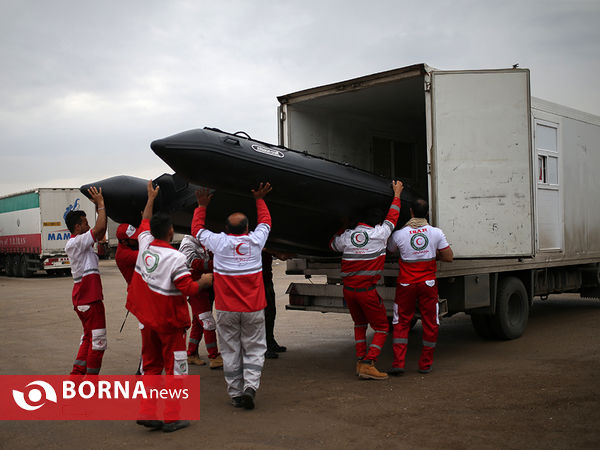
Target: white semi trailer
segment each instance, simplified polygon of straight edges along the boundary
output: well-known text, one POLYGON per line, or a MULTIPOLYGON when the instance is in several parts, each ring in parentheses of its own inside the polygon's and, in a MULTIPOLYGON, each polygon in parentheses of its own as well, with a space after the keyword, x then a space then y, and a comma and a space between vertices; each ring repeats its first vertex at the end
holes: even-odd
POLYGON ((66 274, 70 269, 69 261, 64 249, 66 242, 71 237, 65 223, 65 215, 72 210, 84 210, 91 227, 95 224, 95 206, 76 188, 40 188, 20 193, 0 197, 0 269, 8 276, 30 277, 35 271, 43 269, 49 273, 66 274))
MULTIPOLYGON (((519 337, 525 329, 533 297, 563 292, 576 292, 589 297, 600 297, 600 117, 531 97, 528 69, 442 71, 420 64, 297 92, 279 97, 279 144, 349 164, 389 178, 398 177, 429 201, 431 223, 443 229, 456 255, 453 263, 438 263, 440 297, 448 314, 467 312, 480 336, 508 339, 519 337)), ((292 283, 289 288, 289 309, 329 312, 347 311, 343 302, 339 259, 306 259, 290 262, 289 272, 328 276, 326 284, 292 283)), ((379 292, 391 312, 398 259, 389 254, 379 292)))

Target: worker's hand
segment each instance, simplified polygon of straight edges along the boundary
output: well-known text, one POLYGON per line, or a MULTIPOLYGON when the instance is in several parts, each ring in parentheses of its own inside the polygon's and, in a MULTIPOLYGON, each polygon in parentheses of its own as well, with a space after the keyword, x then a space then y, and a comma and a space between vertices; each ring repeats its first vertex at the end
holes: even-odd
POLYGON ((96 208, 100 208, 104 206, 104 201, 102 193, 102 188, 98 189, 94 186, 93 186, 88 189, 88 193, 91 197, 91 201, 96 205, 96 208))
POLYGON ((274 250, 273 254, 276 258, 282 261, 285 261, 292 258, 296 257, 296 255, 291 253, 275 252, 274 250))
POLYGON ((212 199, 213 195, 208 188, 202 188, 195 191, 196 198, 198 203, 198 206, 202 206, 207 207, 212 199))
POLYGON ((263 199, 272 189, 272 188, 269 182, 265 183, 260 183, 258 189, 256 190, 252 189, 251 191, 255 199, 263 199))
POLYGON ((404 187, 402 181, 397 180, 392 182, 393 192, 394 190, 394 196, 399 198, 401 193, 402 193, 404 187))
POLYGON ((213 282, 213 274, 211 273, 206 273, 201 275, 201 277, 197 282, 198 285, 200 290, 208 289, 208 288, 212 286, 213 282))
POLYGON ((158 195, 160 187, 158 186, 157 185, 155 189, 153 186, 152 180, 149 180, 147 186, 148 200, 154 201, 158 195))

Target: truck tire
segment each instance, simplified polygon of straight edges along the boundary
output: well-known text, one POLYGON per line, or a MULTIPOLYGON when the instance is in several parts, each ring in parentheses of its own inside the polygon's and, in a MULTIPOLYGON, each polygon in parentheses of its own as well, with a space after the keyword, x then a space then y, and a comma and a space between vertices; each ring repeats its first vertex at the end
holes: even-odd
POLYGON ((529 300, 526 288, 521 280, 516 277, 507 277, 500 281, 496 302, 496 313, 492 317, 491 324, 495 334, 498 338, 506 340, 515 339, 522 335, 527 325, 529 313, 529 300))
POLYGON ((19 262, 19 276, 26 278, 30 278, 32 276, 32 272, 29 270, 28 265, 29 255, 25 254, 21 256, 19 262))
POLYGON ((5 263, 5 269, 6 275, 10 277, 14 276, 14 268, 15 264, 14 263, 14 259, 12 254, 8 254, 6 258, 5 263))
POLYGON ((496 338, 496 334, 492 322, 492 316, 489 314, 471 314, 471 320, 473 327, 478 335, 483 339, 488 340, 492 340, 496 338))

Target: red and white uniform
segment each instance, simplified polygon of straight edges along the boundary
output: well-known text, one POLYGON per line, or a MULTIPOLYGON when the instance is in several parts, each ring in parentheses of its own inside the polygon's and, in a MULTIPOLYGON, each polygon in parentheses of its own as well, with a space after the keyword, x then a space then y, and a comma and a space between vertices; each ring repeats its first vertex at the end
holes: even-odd
POLYGON ((404 368, 410 323, 414 315, 415 309, 418 303, 423 329, 423 346, 419 363, 419 369, 427 369, 431 367, 439 329, 438 306, 438 291, 436 277, 437 266, 436 259, 437 251, 447 249, 449 245, 444 234, 441 229, 428 225, 417 228, 406 226, 393 233, 388 245, 388 250, 400 253, 399 270, 394 308, 394 319, 393 342, 394 358, 393 367, 404 368))
POLYGON ((138 238, 139 251, 135 269, 128 292, 127 308, 144 326, 142 330, 142 357, 144 374, 162 374, 163 367, 167 375, 180 375, 187 374, 187 355, 185 349, 185 331, 191 325, 186 298, 190 295, 197 293, 199 289, 197 284, 193 282, 189 271, 185 263, 185 256, 179 252, 166 242, 154 238, 149 231, 149 220, 143 220, 140 226, 141 232, 138 238))
POLYGON ((126 282, 129 287, 133 274, 138 254, 138 249, 133 249, 121 242, 127 239, 137 240, 139 232, 134 226, 127 224, 121 224, 117 229, 116 235, 120 242, 118 244, 115 256, 115 261, 126 282))
POLYGON ((223 233, 214 233, 204 228, 206 213, 206 207, 199 207, 195 209, 192 225, 192 232, 203 246, 210 250, 214 255, 213 265, 215 298, 215 306, 217 310, 239 312, 252 312, 264 309, 266 304, 262 274, 262 266, 261 253, 267 240, 271 226, 271 218, 265 202, 261 199, 257 199, 256 204, 258 216, 258 224, 254 231, 243 235, 235 235, 223 233))
POLYGON ((103 354, 107 346, 106 335, 106 326, 102 287, 98 265, 98 257, 93 248, 95 240, 92 229, 84 233, 71 237, 65 246, 65 250, 69 258, 74 282, 72 297, 73 306, 83 326, 83 333, 78 352, 71 374, 98 374, 100 370, 103 354))
MULTIPOLYGON (((187 352, 188 356, 197 355, 199 343, 204 335, 207 352, 210 358, 215 358, 219 356, 216 333, 216 323, 212 313, 212 307, 210 295, 211 289, 200 290, 197 294, 187 297, 192 310, 192 325, 189 336, 187 352)), ((212 273, 213 265, 212 259, 209 253, 200 243, 197 239, 189 235, 185 235, 178 250, 186 256, 186 264, 191 271, 192 279, 196 280, 200 278, 203 273, 212 273)))
POLYGON ((126 245, 119 243, 117 249, 115 256, 115 261, 127 284, 129 286, 135 269, 135 265, 137 260, 138 254, 138 250, 132 249, 126 245))
POLYGON ((344 289, 344 299, 349 309, 354 322, 356 353, 358 359, 376 360, 385 342, 388 331, 387 313, 380 297, 375 288, 383 270, 386 254, 386 244, 396 225, 400 210, 400 199, 395 196, 383 223, 374 227, 361 223, 355 228, 346 230, 342 234, 333 237, 330 243, 331 250, 343 253, 341 267, 344 289), (367 353, 366 333, 369 324, 376 331, 367 353))
POLYGON ((262 263, 261 254, 268 237, 271 226, 271 218, 264 200, 256 199, 258 225, 250 234, 236 235, 222 233, 216 234, 204 228, 206 213, 206 208, 201 206, 195 209, 192 225, 192 232, 204 247, 213 253, 213 285, 215 293, 215 301, 217 328, 225 378, 229 395, 233 398, 241 395, 246 388, 258 389, 264 363, 264 355, 267 349, 265 333, 265 319, 263 310, 266 306, 265 293, 262 274, 262 263))

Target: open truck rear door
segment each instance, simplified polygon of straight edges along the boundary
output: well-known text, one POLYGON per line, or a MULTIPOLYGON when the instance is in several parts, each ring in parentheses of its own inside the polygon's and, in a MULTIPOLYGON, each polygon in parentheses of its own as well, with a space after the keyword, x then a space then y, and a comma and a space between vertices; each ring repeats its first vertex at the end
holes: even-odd
POLYGON ((524 69, 457 71, 430 71, 431 83, 430 110, 431 124, 428 142, 431 170, 430 177, 433 223, 443 229, 457 258, 514 257, 532 256, 534 252, 533 201, 529 71, 524 69))

